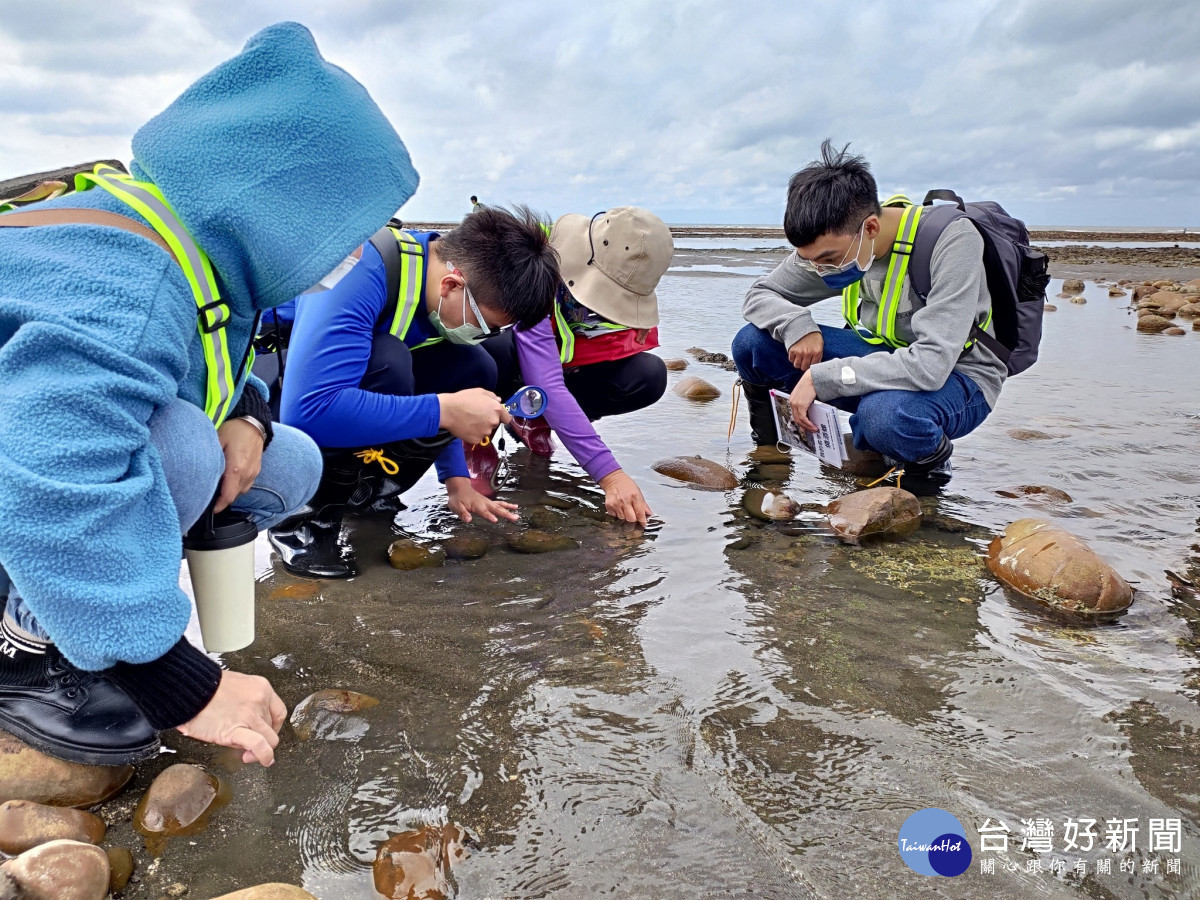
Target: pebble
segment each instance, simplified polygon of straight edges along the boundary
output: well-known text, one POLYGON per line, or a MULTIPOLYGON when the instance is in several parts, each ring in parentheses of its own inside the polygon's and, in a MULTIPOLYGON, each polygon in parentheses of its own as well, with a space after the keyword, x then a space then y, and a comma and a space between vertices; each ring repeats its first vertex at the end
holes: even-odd
POLYGON ((743 496, 743 507, 751 516, 764 521, 785 521, 793 519, 801 510, 800 505, 793 499, 782 492, 777 493, 758 488, 749 488, 743 496))
POLYGON ((997 578, 1023 595, 1059 610, 1087 617, 1110 616, 1129 607, 1132 602, 1132 590, 1125 580, 1081 540, 1064 529, 1045 520, 1024 518, 1010 524, 1001 536, 994 538, 988 547, 988 567, 997 578))
POLYGON ((1044 306, 1044 311, 1057 311, 1058 307, 1054 304, 1046 303, 1044 306))
POLYGON ((203 828, 212 812, 226 804, 230 798, 228 787, 213 776, 195 765, 180 763, 168 767, 157 776, 139 802, 134 813, 133 827, 146 839, 147 850, 156 855, 161 852, 170 837, 195 833, 203 828))
POLYGON ((1114 286, 1109 288, 1108 293, 1108 297, 1122 297, 1126 296, 1126 292, 1120 286, 1114 286))
POLYGON ((442 541, 441 545, 448 559, 459 560, 472 560, 482 558, 490 548, 490 542, 486 537, 466 535, 458 535, 442 541))
POLYGON ((0 851, 11 856, 17 855, 38 845, 61 839, 93 844, 98 844, 104 839, 106 824, 94 814, 80 810, 50 806, 23 800, 11 800, 0 805, 0 851))
POLYGON ((680 358, 664 359, 664 365, 668 371, 680 371, 685 370, 688 366, 687 360, 680 358))
POLYGON ((727 490, 737 487, 739 479, 729 469, 714 462, 695 455, 695 457, 672 457, 659 460, 652 465, 652 469, 658 473, 695 486, 714 489, 727 490))
POLYGON ((90 766, 64 761, 45 755, 5 732, 0 732, 0 802, 12 799, 22 799, 55 806, 90 807, 110 798, 123 788, 133 775, 133 766, 90 766))
POLYGON ((910 535, 921 525, 921 504, 913 494, 895 487, 878 487, 855 492, 832 501, 828 506, 831 527, 837 537, 847 543, 857 544, 864 540, 881 538, 898 539, 910 535))
POLYGON ((122 891, 129 882, 134 871, 135 865, 132 853, 124 847, 112 847, 105 850, 110 866, 110 875, 109 888, 110 892, 115 893, 122 891))
POLYGON ((720 390, 710 383, 695 376, 686 376, 678 381, 671 389, 674 393, 686 399, 704 402, 716 399, 721 396, 720 390))
POLYGON ((1051 486, 1037 485, 1019 485, 1011 488, 1001 489, 994 491, 1000 496, 1011 498, 1034 495, 1053 501, 1070 503, 1074 500, 1067 492, 1051 486))
POLYGON ((326 740, 354 740, 366 733, 367 725, 365 719, 352 715, 374 707, 380 702, 377 698, 350 690, 328 689, 312 693, 295 706, 289 720, 299 740, 317 739, 326 740))
POLYGON ((468 856, 467 846, 470 839, 464 830, 453 824, 441 826, 431 825, 392 836, 379 847, 373 869, 375 890, 389 900, 410 900, 414 898, 444 898, 453 896, 454 892, 447 877, 451 869, 468 856))
POLYGON ((425 547, 408 538, 404 538, 395 541, 388 547, 388 559, 393 568, 406 571, 429 567, 439 567, 444 565, 447 555, 445 551, 440 549, 425 547))
POLYGON ((26 891, 31 900, 103 900, 109 892, 110 876, 108 856, 102 849, 91 844, 65 840, 57 840, 34 847, 4 864, 2 869, 26 891))
MULTIPOLYGON (((281 883, 269 883, 240 890, 214 898, 212 900, 318 900, 312 894, 298 887, 281 883)), ((435 900, 432 896, 429 900, 435 900)))
POLYGON ((1082 296, 1071 297, 1069 302, 1073 304, 1080 305, 1086 304, 1087 302, 1086 298, 1082 296))
POLYGON ((576 541, 564 535, 554 534, 539 529, 530 529, 511 536, 508 540, 508 546, 515 551, 530 554, 545 553, 579 548, 580 544, 576 541))

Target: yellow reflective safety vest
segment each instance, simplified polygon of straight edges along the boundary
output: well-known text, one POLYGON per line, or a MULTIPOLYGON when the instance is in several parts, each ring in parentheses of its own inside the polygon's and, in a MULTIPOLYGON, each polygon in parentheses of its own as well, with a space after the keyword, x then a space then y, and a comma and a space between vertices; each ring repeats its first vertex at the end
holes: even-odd
MULTIPOLYGON (((387 290, 390 296, 378 323, 379 327, 403 341, 412 325, 416 313, 423 301, 426 266, 425 248, 419 240, 409 232, 399 228, 388 226, 371 239, 385 266, 387 290), (383 243, 385 231, 390 233, 399 251, 398 260, 390 247, 383 243)), ((409 349, 415 350, 441 342, 444 338, 438 334, 409 349)))
MULTIPOLYGON (((206 362, 206 388, 205 413, 216 428, 228 415, 239 374, 230 358, 226 328, 232 313, 227 303, 221 298, 210 261, 175 214, 157 186, 149 182, 141 182, 109 165, 99 164, 91 173, 80 173, 75 176, 75 191, 84 191, 97 185, 123 202, 145 219, 171 248, 191 288, 198 310, 197 325, 206 362)), ((243 365, 247 371, 253 362, 252 347, 243 365)))
MULTIPOLYGON (((866 342, 873 344, 884 344, 893 348, 905 347, 909 344, 896 335, 895 324, 906 286, 905 282, 921 216, 924 207, 915 205, 905 195, 893 195, 882 203, 882 207, 900 207, 904 209, 890 258, 874 323, 860 323, 859 317, 861 280, 843 289, 843 314, 846 321, 866 342)), ((980 327, 986 330, 992 319, 991 311, 980 327)), ((963 347, 968 350, 975 342, 970 339, 963 347)))
POLYGON ((562 311, 561 304, 556 300, 553 304, 553 319, 554 329, 560 345, 560 362, 564 365, 569 365, 575 356, 576 336, 590 337, 630 330, 629 326, 620 325, 601 320, 584 323, 568 323, 562 311))

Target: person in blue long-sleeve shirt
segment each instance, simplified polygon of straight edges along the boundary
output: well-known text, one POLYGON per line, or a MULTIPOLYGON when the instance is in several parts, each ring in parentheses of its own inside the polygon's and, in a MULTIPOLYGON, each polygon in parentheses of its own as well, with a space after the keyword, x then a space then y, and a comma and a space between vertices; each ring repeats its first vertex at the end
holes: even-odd
POLYGON ((340 543, 341 521, 349 505, 392 514, 400 508, 398 500, 433 464, 447 491, 450 508, 467 523, 477 514, 491 521, 516 518, 514 505, 485 497, 471 486, 461 441, 479 443, 509 418, 496 394, 497 366, 479 342, 512 324, 531 325, 547 317, 559 279, 556 255, 537 217, 526 209, 513 213, 489 206, 471 214, 448 234, 390 229, 381 236, 389 253, 398 248, 399 279, 390 297, 387 267, 374 241, 365 244, 353 269, 331 290, 306 293, 296 299, 281 396, 280 421, 306 432, 322 449, 325 470, 309 511, 269 530, 270 540, 288 571, 309 577, 346 578, 358 572, 352 548, 340 543))

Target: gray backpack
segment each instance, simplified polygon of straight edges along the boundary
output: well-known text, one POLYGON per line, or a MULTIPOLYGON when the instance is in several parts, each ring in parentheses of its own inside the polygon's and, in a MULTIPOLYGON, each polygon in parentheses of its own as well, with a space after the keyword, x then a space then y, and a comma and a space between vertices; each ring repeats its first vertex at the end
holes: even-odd
POLYGON ((962 217, 970 220, 984 239, 984 265, 992 306, 992 323, 996 333, 994 337, 975 325, 971 335, 1004 361, 1011 376, 1025 371, 1036 361, 1042 333, 1042 320, 1049 280, 1047 255, 1031 246, 1025 224, 1007 213, 998 203, 991 201, 964 202, 953 190, 931 190, 926 194, 908 271, 910 283, 922 300, 926 299, 931 288, 931 261, 934 245, 948 225, 962 217), (953 205, 933 205, 935 200, 951 201, 953 205))

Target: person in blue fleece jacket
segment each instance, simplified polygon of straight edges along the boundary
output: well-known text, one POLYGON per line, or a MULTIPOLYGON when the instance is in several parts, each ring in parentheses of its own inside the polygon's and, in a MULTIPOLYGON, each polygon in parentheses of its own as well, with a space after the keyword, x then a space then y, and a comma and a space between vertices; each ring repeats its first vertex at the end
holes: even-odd
MULTIPOLYGON (((182 268, 154 242, 127 231, 90 224, 0 228, 0 511, 0 593, 6 603, 0 652, 0 726, 50 754, 89 763, 123 763, 155 753, 158 731, 173 727, 194 738, 242 749, 244 759, 270 764, 286 709, 265 680, 222 669, 183 638, 191 604, 178 585, 181 537, 220 487, 220 503, 247 513, 261 529, 281 520, 304 503, 318 479, 320 457, 310 440, 294 428, 270 427, 262 382, 241 376, 229 415, 217 428, 204 412, 207 370, 197 322, 197 306, 182 268)), ((343 70, 325 61, 304 26, 283 22, 252 36, 241 53, 202 77, 133 136, 133 176, 155 185, 209 260, 230 316, 225 328, 231 361, 243 360, 261 311, 285 302, 329 274, 413 194, 418 180, 403 143, 365 89, 343 70)), ((105 190, 94 189, 38 204, 35 209, 101 209, 146 225, 134 210, 105 190)))
POLYGON ((516 520, 515 505, 487 498, 472 488, 461 442, 480 443, 509 417, 494 392, 498 373, 492 357, 478 344, 513 323, 530 325, 547 317, 559 278, 556 255, 538 218, 526 209, 515 213, 489 206, 471 214, 449 233, 384 230, 378 238, 406 278, 389 285, 385 263, 374 241, 365 245, 360 262, 334 288, 297 297, 282 387, 281 421, 304 431, 322 448, 325 470, 309 511, 268 531, 286 569, 308 577, 346 578, 358 572, 352 548, 340 544, 341 521, 349 505, 395 516, 400 498, 435 463, 451 509, 467 523, 477 514, 494 522, 500 517, 516 520))

